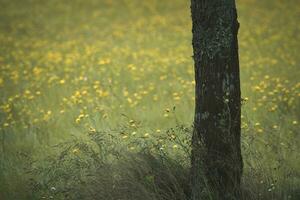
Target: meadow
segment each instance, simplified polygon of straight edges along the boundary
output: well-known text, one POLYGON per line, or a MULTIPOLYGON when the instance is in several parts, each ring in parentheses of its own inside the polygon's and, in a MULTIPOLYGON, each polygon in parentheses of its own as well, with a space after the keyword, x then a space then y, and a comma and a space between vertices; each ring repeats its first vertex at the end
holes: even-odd
MULTIPOLYGON (((194 72, 192 56, 190 2, 186 0, 117 0, 51 0, 47 1, 31 0, 0 0, 0 194, 0 200, 46 199, 161 200, 188 200, 188 175, 190 147, 189 143, 194 113, 194 72)), ((244 174, 243 185, 245 199, 272 199, 277 200, 300 199, 300 72, 299 68, 300 32, 299 28, 300 8, 296 0, 281 1, 261 0, 238 0, 237 5, 240 25, 239 42, 242 100, 242 141, 244 161, 244 174)))

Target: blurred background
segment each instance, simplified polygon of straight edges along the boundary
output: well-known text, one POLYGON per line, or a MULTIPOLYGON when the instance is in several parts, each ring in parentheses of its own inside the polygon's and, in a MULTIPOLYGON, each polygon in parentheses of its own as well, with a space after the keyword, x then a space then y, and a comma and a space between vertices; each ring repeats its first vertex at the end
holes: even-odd
MULTIPOLYGON (((181 145, 175 138, 181 137, 177 127, 191 127, 194 113, 194 73, 192 56, 190 2, 186 0, 149 0, 145 1, 133 0, 0 0, 0 170, 0 199, 37 199, 54 197, 58 199, 85 199, 78 196, 74 197, 56 196, 52 193, 60 190, 48 182, 50 174, 42 176, 30 170, 54 167, 42 159, 61 152, 52 146, 75 139, 81 142, 91 143, 89 136, 104 132, 115 136, 114 144, 106 142, 101 145, 120 146, 130 152, 139 151, 146 148, 152 151, 164 149, 173 158, 184 153, 184 148, 188 146, 188 138, 181 145)), ((242 128, 246 178, 248 172, 257 175, 257 182, 255 187, 275 199, 297 199, 300 190, 299 133, 300 104, 299 35, 300 6, 297 0, 276 1, 268 0, 237 0, 240 27, 239 34, 239 45, 242 93, 243 99, 242 128), (258 174, 268 174, 267 181, 258 174)), ((68 150, 74 154, 83 151, 81 146, 76 145, 68 150)))

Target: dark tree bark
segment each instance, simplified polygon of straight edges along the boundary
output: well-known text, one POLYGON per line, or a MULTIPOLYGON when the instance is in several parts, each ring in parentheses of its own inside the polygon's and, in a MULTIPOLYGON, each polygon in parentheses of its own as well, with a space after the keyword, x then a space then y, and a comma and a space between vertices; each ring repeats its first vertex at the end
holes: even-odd
POLYGON ((241 124, 241 99, 239 69, 238 48, 237 36, 239 25, 237 18, 236 6, 234 0, 191 0, 192 25, 193 41, 192 39, 195 69, 195 79, 196 83, 195 92, 196 99, 195 104, 194 129, 192 141, 191 176, 192 200, 209 199, 221 199, 223 200, 240 199, 240 183, 243 165, 240 146, 241 124))

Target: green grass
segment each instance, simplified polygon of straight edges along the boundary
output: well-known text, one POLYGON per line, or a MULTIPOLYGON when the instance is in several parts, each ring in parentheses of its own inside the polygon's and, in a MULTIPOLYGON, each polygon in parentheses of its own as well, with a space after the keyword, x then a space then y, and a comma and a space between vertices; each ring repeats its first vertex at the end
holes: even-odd
MULTIPOLYGON (((131 0, 71 0, 51 0, 47 1, 29 0, 0 0, 0 154, 0 199, 38 199, 52 196, 58 199, 147 199, 188 199, 189 139, 194 110, 194 82, 191 40, 191 23, 189 1, 173 0, 149 0, 145 1, 131 0), (65 159, 60 160, 62 153, 65 159)), ((243 186, 245 199, 298 199, 300 195, 299 126, 300 121, 299 42, 299 7, 296 0, 285 1, 257 0, 238 0, 237 4, 240 24, 239 41, 242 93, 244 100, 242 117, 244 168, 243 186)))

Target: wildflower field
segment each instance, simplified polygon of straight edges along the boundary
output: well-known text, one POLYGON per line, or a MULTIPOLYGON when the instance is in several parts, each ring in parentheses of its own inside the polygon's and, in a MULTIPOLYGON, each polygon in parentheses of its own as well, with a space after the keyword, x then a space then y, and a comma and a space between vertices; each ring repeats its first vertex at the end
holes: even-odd
MULTIPOLYGON (((186 0, 85 0, 21 0, 0 0, 0 200, 40 199, 109 199, 136 200, 143 199, 160 200, 187 199, 190 141, 194 110, 194 72, 192 56, 190 2, 186 0)), ((245 199, 300 199, 300 72, 299 68, 300 32, 299 28, 300 6, 297 0, 280 1, 262 0, 238 0, 237 4, 240 24, 239 39, 241 82, 243 100, 242 113, 242 141, 244 161, 244 177, 245 199)))

